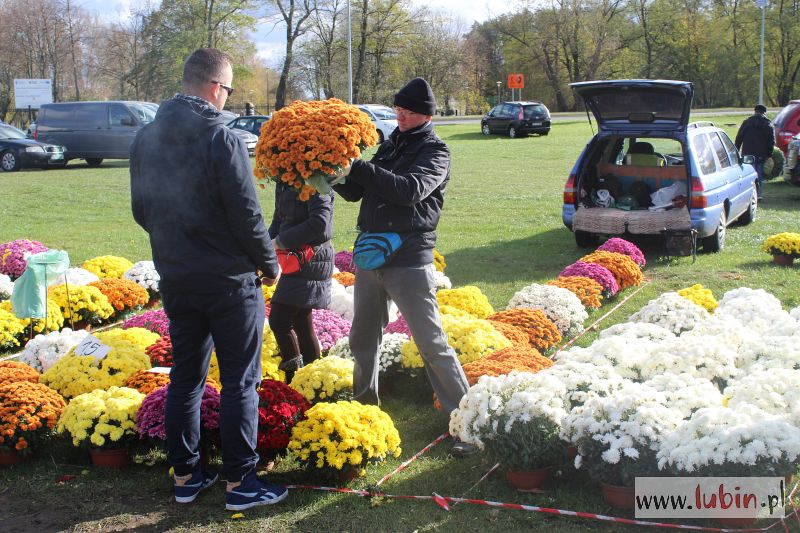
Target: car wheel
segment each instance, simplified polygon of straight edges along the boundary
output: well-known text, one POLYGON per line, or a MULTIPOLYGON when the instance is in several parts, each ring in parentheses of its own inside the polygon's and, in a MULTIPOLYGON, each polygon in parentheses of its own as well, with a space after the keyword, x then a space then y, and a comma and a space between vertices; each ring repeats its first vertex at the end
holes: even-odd
POLYGON ((713 252, 718 252, 724 249, 725 240, 727 223, 727 219, 724 207, 722 210, 715 233, 703 239, 703 247, 706 251, 713 252))
POLYGON ((13 151, 9 150, 4 152, 0 156, 0 166, 4 172, 16 171, 20 169, 20 161, 17 155, 13 151))
POLYGON ((483 135, 488 136, 491 134, 490 129, 488 125, 489 124, 483 124, 481 130, 483 134, 483 135))
POLYGON ((85 158, 86 162, 88 166, 92 167, 96 167, 100 166, 103 161, 103 158, 85 158))
POLYGON ((574 234, 576 243, 578 247, 585 248, 591 248, 596 247, 599 241, 598 236, 595 234, 590 233, 581 231, 575 231, 574 234))
POLYGON ((514 126, 510 126, 508 132, 509 137, 513 139, 518 137, 518 133, 515 127, 514 126))
POLYGON ((748 208, 742 215, 740 219, 742 225, 747 225, 755 221, 757 217, 757 209, 758 205, 757 192, 754 188, 748 207, 748 208))

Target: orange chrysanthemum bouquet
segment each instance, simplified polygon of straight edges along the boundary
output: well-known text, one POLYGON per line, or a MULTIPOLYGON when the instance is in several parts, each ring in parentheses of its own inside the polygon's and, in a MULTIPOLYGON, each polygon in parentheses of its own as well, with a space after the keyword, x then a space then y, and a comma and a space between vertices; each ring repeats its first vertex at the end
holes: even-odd
POLYGON ((361 151, 376 144, 379 136, 368 116, 355 107, 334 98, 322 101, 296 101, 273 114, 271 119, 263 126, 256 148, 256 167, 254 172, 257 179, 280 181, 295 188, 303 202, 316 192, 328 193, 336 174, 349 165, 354 158, 360 157, 361 151))

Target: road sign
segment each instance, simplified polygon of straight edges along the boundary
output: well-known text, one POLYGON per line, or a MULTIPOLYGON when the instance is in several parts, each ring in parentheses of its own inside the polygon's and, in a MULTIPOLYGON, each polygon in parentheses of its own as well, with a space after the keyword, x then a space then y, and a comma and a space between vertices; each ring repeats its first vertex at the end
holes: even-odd
POLYGON ((48 79, 14 79, 15 109, 25 109, 29 107, 33 109, 38 109, 41 105, 53 102, 52 87, 52 80, 48 79))
POLYGON ((508 74, 508 88, 513 89, 520 89, 524 88, 524 75, 519 73, 513 74, 508 74))

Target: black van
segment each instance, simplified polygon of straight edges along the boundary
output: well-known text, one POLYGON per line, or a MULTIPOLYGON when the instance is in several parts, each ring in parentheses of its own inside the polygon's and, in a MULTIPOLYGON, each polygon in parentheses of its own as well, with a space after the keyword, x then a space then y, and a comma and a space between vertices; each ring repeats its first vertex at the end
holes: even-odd
POLYGON ((128 159, 130 146, 140 128, 154 119, 158 105, 147 102, 123 101, 107 101, 105 102, 71 102, 47 104, 42 105, 38 113, 36 130, 34 136, 38 141, 65 146, 66 150, 66 159, 85 159, 89 166, 99 166, 104 158, 117 159, 128 159))

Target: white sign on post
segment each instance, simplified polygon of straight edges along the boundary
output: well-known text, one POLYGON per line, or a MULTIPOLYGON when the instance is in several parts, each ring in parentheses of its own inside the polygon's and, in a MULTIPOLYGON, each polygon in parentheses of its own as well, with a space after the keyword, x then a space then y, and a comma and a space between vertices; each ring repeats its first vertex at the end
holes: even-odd
POLYGON ((29 107, 33 109, 37 109, 43 104, 53 103, 52 80, 48 79, 14 79, 15 108, 20 109, 26 109, 29 107))
POLYGON ((81 356, 93 356, 98 361, 102 360, 111 351, 111 347, 102 343, 99 339, 98 339, 89 333, 75 348, 75 354, 81 356))

